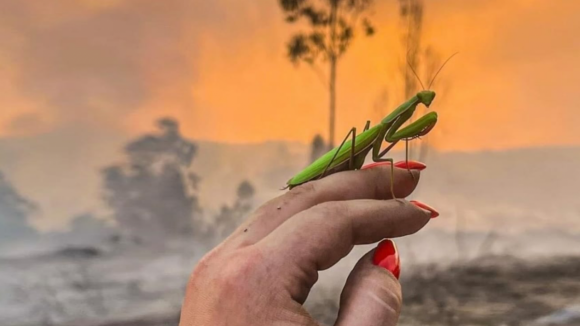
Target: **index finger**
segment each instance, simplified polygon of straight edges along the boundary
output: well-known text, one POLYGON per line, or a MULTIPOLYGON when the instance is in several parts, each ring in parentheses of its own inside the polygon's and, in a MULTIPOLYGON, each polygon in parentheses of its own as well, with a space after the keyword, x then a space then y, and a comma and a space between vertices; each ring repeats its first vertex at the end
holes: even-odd
MULTIPOLYGON (((391 165, 382 165, 369 169, 340 172, 318 180, 301 185, 270 201, 258 209, 238 230, 244 230, 242 242, 246 244, 256 243, 274 230, 287 220, 296 214, 324 202, 363 199, 392 199, 390 187, 391 180, 390 173, 391 165)), ((420 176, 419 170, 410 170, 394 167, 394 188, 396 197, 401 198, 406 197, 411 194, 416 187, 420 176)))

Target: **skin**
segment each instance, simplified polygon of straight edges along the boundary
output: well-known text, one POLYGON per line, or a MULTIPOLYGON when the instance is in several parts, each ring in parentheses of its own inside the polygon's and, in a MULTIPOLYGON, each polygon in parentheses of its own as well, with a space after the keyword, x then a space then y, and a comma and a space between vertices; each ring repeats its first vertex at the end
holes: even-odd
MULTIPOLYGON (((319 325, 302 306, 318 277, 318 272, 330 268, 349 253, 355 245, 372 244, 386 238, 395 238, 418 232, 430 219, 430 213, 402 199, 393 200, 389 187, 390 179, 390 165, 334 174, 295 188, 261 206, 243 224, 218 246, 200 260, 189 279, 182 308, 180 326, 315 326, 319 325)), ((372 261, 374 249, 362 257, 351 273, 341 294, 340 311, 335 326, 383 326, 396 325, 401 307, 401 289, 398 280, 387 270, 374 265, 372 261)), ((395 168, 394 180, 397 197, 406 197, 414 190, 419 179, 419 171, 395 168)))

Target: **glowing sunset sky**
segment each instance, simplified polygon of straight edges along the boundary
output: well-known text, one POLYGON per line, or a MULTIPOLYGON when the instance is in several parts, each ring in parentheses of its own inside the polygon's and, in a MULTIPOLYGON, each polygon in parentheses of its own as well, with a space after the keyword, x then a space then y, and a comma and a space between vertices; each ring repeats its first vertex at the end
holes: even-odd
MULTIPOLYGON (((131 134, 151 130, 153 119, 170 114, 182 122, 185 134, 191 138, 231 142, 255 142, 277 139, 309 141, 315 133, 327 133, 327 93, 313 72, 306 67, 295 68, 285 57, 285 44, 295 27, 287 25, 276 0, 161 1, 157 0, 80 0, 38 1, 0 0, 0 137, 41 137, 43 133, 73 124, 131 134)), ((580 74, 579 1, 513 0, 439 0, 426 2, 424 43, 433 46, 443 56, 461 52, 443 71, 433 89, 440 92, 432 108, 440 112, 440 123, 434 134, 438 147, 445 150, 472 150, 554 145, 580 145, 580 97, 578 93, 580 74)), ((395 93, 399 84, 396 67, 402 58, 396 1, 377 1, 373 17, 378 32, 372 39, 358 38, 338 68, 338 138, 353 126, 362 127, 367 119, 378 120, 376 105, 386 87, 395 93)))

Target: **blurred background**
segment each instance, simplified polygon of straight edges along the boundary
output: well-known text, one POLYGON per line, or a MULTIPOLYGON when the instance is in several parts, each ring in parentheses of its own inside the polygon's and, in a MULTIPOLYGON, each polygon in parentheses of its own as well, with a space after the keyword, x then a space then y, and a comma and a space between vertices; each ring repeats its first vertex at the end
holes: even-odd
MULTIPOLYGON (((419 188, 412 196, 437 208, 442 215, 418 233, 400 240, 404 302, 400 325, 580 325, 580 172, 580 101, 577 88, 580 82, 579 2, 531 0, 372 0, 165 0, 65 0, 43 1, 0 0, 0 326, 64 325, 177 325, 186 280, 197 260, 229 234, 257 206, 280 193, 287 180, 330 147, 339 143, 353 125, 360 130, 368 119, 376 123, 398 105, 428 84, 444 61, 455 52, 460 52, 442 70, 431 87, 438 95, 430 109, 439 112, 439 123, 426 138, 411 142, 411 158, 427 163, 419 188), (406 63, 416 68, 420 83, 406 63)), ((322 323, 333 324, 340 292, 351 267, 368 248, 356 248, 351 255, 323 274, 305 305, 322 323)), ((392 151, 394 159, 403 159, 403 144, 392 151)))

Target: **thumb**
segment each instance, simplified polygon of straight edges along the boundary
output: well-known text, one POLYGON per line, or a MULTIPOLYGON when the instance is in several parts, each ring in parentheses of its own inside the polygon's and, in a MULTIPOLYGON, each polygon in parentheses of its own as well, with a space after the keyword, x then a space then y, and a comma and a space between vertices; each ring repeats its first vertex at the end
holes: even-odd
POLYGON ((368 253, 361 258, 349 276, 341 296, 339 313, 335 326, 351 326, 355 325, 366 326, 389 326, 396 325, 398 320, 402 303, 401 289, 398 279, 400 269, 398 252, 393 241, 384 239, 377 248, 368 253))

